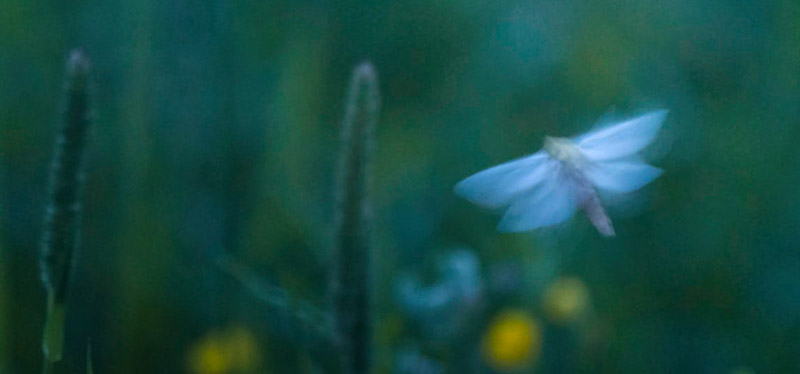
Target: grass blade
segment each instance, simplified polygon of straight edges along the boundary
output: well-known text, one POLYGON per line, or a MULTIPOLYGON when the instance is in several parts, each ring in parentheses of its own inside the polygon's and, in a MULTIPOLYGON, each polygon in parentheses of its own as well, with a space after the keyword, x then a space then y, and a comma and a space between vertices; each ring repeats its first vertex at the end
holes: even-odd
POLYGON ((340 166, 336 189, 336 203, 330 289, 337 343, 342 356, 343 369, 346 374, 369 373, 371 362, 372 319, 371 310, 371 251, 370 234, 372 223, 368 196, 369 172, 369 163, 373 139, 373 133, 377 120, 379 108, 378 82, 374 67, 366 61, 356 67, 351 79, 341 131, 340 166))
POLYGON ((47 294, 47 314, 43 336, 44 372, 50 372, 53 364, 62 358, 63 350, 65 305, 70 281, 72 276, 75 252, 79 241, 81 204, 81 194, 84 182, 83 167, 87 131, 89 126, 88 78, 90 63, 87 57, 79 50, 74 50, 71 54, 66 67, 67 79, 65 113, 56 139, 54 156, 51 166, 49 190, 49 202, 45 214, 45 224, 42 238, 40 264, 42 281, 47 294))

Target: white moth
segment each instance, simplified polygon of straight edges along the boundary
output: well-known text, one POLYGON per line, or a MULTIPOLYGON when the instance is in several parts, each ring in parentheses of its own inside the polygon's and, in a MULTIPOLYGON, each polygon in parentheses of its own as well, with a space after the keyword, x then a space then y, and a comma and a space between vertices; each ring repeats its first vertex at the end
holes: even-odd
POLYGON ((603 236, 615 236, 614 228, 599 197, 599 191, 609 194, 620 194, 637 190, 660 175, 663 170, 645 163, 636 154, 652 142, 667 114, 667 110, 659 110, 570 139, 566 138, 545 137, 543 149, 535 153, 479 172, 459 182, 455 187, 455 194, 486 208, 506 210, 498 226, 498 230, 506 232, 520 232, 558 224, 570 218, 576 210, 582 210, 590 221, 603 236))

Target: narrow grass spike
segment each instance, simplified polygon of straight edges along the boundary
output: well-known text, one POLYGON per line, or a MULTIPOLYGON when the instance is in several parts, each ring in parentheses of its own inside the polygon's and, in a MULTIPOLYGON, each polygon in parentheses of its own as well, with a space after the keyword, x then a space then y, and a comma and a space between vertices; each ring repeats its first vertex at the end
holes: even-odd
POLYGON ((89 342, 88 344, 87 342, 86 361, 86 373, 89 374, 93 374, 94 370, 93 369, 92 355, 91 346, 91 342, 89 342))
POLYGON ((40 264, 42 281, 47 294, 47 312, 42 345, 45 363, 44 371, 52 370, 52 363, 59 361, 62 357, 63 347, 65 306, 70 280, 73 272, 75 251, 78 245, 81 207, 81 194, 84 180, 83 167, 87 130, 89 126, 88 77, 91 65, 87 57, 79 50, 73 50, 69 58, 66 68, 66 105, 62 122, 56 138, 49 180, 49 202, 46 209, 44 228, 42 238, 40 264))
POLYGON ((350 82, 341 130, 341 137, 339 167, 335 190, 336 198, 331 274, 329 295, 332 303, 337 344, 342 358, 343 372, 347 374, 364 374, 369 372, 371 367, 372 317, 371 306, 372 276, 370 235, 372 223, 368 194, 370 156, 379 109, 378 81, 375 70, 371 63, 365 61, 355 68, 350 82))

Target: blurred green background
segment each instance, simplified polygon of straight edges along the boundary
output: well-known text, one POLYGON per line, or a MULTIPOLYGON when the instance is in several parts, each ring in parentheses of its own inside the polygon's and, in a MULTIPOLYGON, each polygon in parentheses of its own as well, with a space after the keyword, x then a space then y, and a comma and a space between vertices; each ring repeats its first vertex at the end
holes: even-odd
POLYGON ((82 373, 86 343, 91 338, 96 373, 309 373, 311 358, 290 339, 273 332, 265 322, 271 318, 248 292, 212 265, 217 255, 230 254, 252 266, 266 280, 317 306, 324 306, 338 132, 350 69, 367 58, 379 73, 382 104, 373 163, 376 265, 376 372, 428 372, 777 373, 800 372, 800 157, 800 4, 796 0, 752 1, 559 0, 267 1, 96 1, 0 0, 0 373, 30 373, 40 370, 44 300, 37 264, 48 167, 62 100, 64 63, 70 49, 80 45, 93 60, 93 126, 88 157, 82 244, 69 302, 65 357, 59 372, 82 373), (671 110, 660 137, 645 155, 666 172, 647 188, 610 204, 618 238, 604 239, 579 215, 563 226, 534 233, 502 234, 494 231, 498 217, 455 197, 452 185, 477 170, 538 150, 544 135, 572 136, 588 130, 600 118, 624 119, 658 107, 671 110), (397 296, 398 279, 411 276, 420 288, 437 283, 437 265, 455 248, 465 248, 479 263, 480 306, 464 301, 427 323, 397 296), (511 312, 509 325, 530 345, 519 348, 524 359, 508 368, 491 361, 493 321, 511 312), (562 275, 580 282, 587 292, 578 292, 580 316, 563 322, 544 296, 562 275), (474 314, 459 326, 437 329, 439 323, 474 314))

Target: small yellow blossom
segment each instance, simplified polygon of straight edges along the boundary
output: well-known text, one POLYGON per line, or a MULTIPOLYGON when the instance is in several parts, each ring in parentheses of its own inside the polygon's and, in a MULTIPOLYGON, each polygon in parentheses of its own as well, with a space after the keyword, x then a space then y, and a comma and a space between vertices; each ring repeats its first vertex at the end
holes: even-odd
POLYGON ((538 360, 542 342, 542 335, 539 325, 535 319, 524 311, 516 309, 509 309, 499 313, 492 321, 483 339, 483 352, 485 360, 493 369, 506 372, 520 370, 530 366, 538 360))
POLYGON ((229 359, 231 367, 236 372, 247 372, 259 367, 261 363, 261 355, 260 348, 254 335, 248 330, 240 326, 228 330, 226 350, 226 355, 229 359))
POLYGON ((549 320, 555 324, 564 325, 575 320, 588 309, 589 303, 589 291, 583 282, 579 279, 575 277, 565 277, 557 280, 550 285, 545 292, 543 298, 543 308, 549 320))
POLYGON ((254 335, 248 330, 239 326, 235 326, 218 331, 212 331, 190 348, 187 357, 187 367, 189 372, 193 374, 220 374, 256 372, 260 368, 262 359, 259 345, 254 335))

